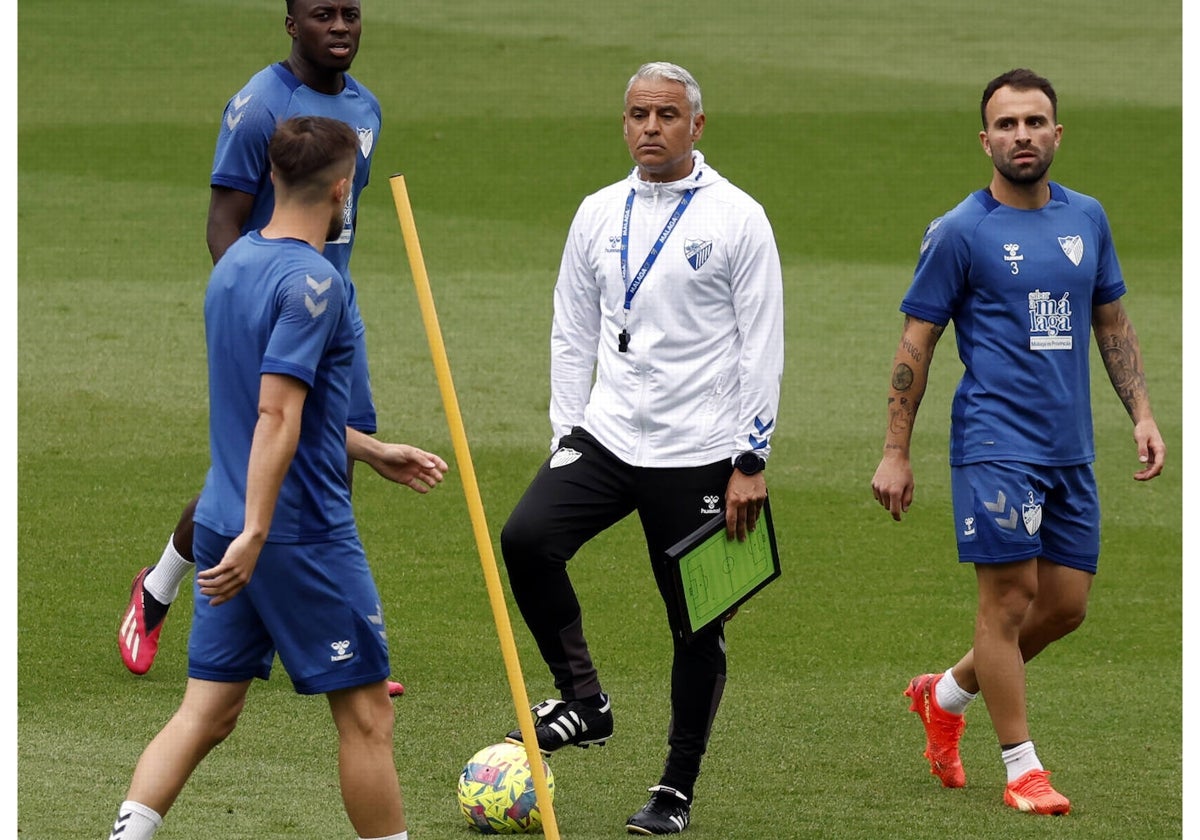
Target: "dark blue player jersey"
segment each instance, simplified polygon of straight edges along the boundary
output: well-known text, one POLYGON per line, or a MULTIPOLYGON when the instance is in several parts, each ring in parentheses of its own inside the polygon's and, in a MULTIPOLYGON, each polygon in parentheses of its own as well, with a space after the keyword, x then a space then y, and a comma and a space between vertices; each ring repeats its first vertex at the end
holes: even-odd
POLYGON ((902 312, 943 326, 953 320, 958 352, 966 370, 955 394, 951 414, 950 462, 955 465, 1003 459, 1057 467, 1094 461, 1089 369, 1092 308, 1116 300, 1126 292, 1104 208, 1094 199, 1051 182, 1051 200, 1039 210, 1019 210, 999 203, 985 190, 977 191, 927 228, 913 281, 901 305, 902 312))
POLYGON ((294 116, 321 116, 339 119, 355 130, 360 140, 353 188, 347 200, 343 230, 337 239, 327 243, 323 254, 347 280, 359 196, 368 183, 373 149, 381 127, 381 108, 373 94, 349 75, 345 74, 345 88, 335 96, 319 93, 304 85, 281 64, 276 63, 258 72, 226 105, 214 155, 211 184, 255 195, 252 213, 243 228, 242 234, 261 228, 269 220, 274 204, 274 193, 269 174, 268 143, 278 123, 294 116))
POLYGON ((351 315, 361 348, 356 363, 349 426, 367 433, 374 433, 378 425, 366 358, 365 329, 348 267, 355 238, 357 209, 361 193, 369 181, 372 155, 381 127, 380 103, 368 89, 348 74, 344 74, 345 88, 337 95, 322 94, 304 85, 279 62, 261 70, 225 105, 214 157, 211 185, 242 191, 255 197, 250 215, 241 231, 243 235, 268 223, 274 206, 274 192, 270 177, 268 143, 278 123, 294 116, 326 116, 344 121, 356 131, 359 141, 354 183, 346 205, 342 233, 333 241, 326 243, 323 254, 349 284, 351 315))
POLYGON ((248 460, 258 411, 261 374, 283 374, 300 380, 308 386, 298 447, 281 489, 268 539, 277 543, 303 543, 343 539, 356 534, 347 481, 345 429, 350 400, 351 368, 356 346, 348 304, 347 285, 328 260, 306 243, 290 239, 266 239, 254 231, 235 242, 213 270, 205 299, 206 342, 208 354, 211 467, 194 517, 197 522, 225 536, 235 536, 243 530, 248 460))

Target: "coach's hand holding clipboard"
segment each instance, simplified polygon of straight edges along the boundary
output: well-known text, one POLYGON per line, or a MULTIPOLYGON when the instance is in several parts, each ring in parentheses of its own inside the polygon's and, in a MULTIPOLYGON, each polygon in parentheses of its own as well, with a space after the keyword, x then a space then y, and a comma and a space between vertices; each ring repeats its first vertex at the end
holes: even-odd
POLYGON ((754 531, 748 531, 745 540, 728 539, 724 517, 715 517, 669 549, 667 553, 672 560, 671 573, 677 596, 686 607, 689 623, 683 630, 687 638, 709 624, 732 612, 781 573, 770 505, 768 498, 764 503, 754 531))

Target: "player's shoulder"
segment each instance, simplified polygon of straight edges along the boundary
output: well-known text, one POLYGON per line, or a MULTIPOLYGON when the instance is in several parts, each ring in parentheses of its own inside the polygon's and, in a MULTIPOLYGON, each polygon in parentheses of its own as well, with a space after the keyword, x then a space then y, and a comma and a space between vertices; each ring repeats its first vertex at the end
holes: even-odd
POLYGON ((987 189, 979 189, 967 195, 957 204, 940 217, 944 224, 948 224, 953 228, 972 228, 996 209, 1002 206, 991 194, 987 189))
POLYGON ((1068 188, 1056 182, 1050 182, 1051 200, 1084 214, 1098 224, 1107 226, 1107 219, 1105 211, 1100 201, 1091 195, 1068 188))
POLYGON ((378 111, 380 107, 378 98, 362 81, 348 73, 343 76, 347 88, 353 91, 365 101, 369 103, 378 111))
POLYGON ((1096 207, 1100 206, 1099 200, 1088 194, 1067 187, 1057 182, 1051 181, 1049 185, 1051 192, 1051 199, 1075 206, 1082 207, 1096 207))
POLYGON ((921 250, 922 255, 933 246, 949 240, 965 238, 986 216, 989 211, 988 203, 982 199, 986 197, 986 191, 981 190, 967 196, 952 208, 930 220, 926 226, 922 239, 921 250))
POLYGON ((308 318, 315 318, 332 307, 336 309, 342 307, 349 299, 346 281, 330 261, 314 249, 298 244, 284 252, 275 263, 275 292, 283 307, 308 318))
POLYGON ((272 133, 280 115, 284 113, 295 87, 289 83, 290 74, 278 63, 264 68, 250 78, 227 102, 225 109, 225 123, 230 134, 236 134, 238 129, 244 126, 254 125, 268 134, 272 133))
POLYGON ((281 64, 275 63, 261 69, 247 80, 242 86, 230 99, 230 103, 238 103, 239 107, 249 102, 249 97, 259 98, 260 103, 264 100, 290 96, 296 85, 289 83, 289 77, 294 80, 281 64))
POLYGON ((330 260, 324 254, 307 244, 287 239, 288 248, 282 260, 288 273, 297 281, 310 286, 314 283, 323 286, 333 280, 339 287, 344 283, 344 279, 330 260))
POLYGON ((251 231, 238 239, 226 252, 249 270, 271 275, 279 282, 293 281, 303 283, 306 276, 312 276, 321 282, 330 277, 336 277, 342 283, 341 276, 330 260, 322 253, 306 242, 290 238, 267 238, 259 231, 251 231))

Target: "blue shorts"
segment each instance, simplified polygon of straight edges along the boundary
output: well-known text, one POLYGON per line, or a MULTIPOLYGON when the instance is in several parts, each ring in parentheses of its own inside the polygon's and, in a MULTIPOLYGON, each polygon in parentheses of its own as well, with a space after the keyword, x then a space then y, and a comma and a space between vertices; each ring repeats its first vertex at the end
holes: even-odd
MULTIPOLYGON (((229 601, 214 608, 194 583, 194 613, 189 641, 189 677, 219 682, 239 682, 255 678, 268 679, 276 652, 299 694, 317 694, 385 680, 390 671, 386 633, 380 600, 358 536, 343 540, 313 544, 265 544, 249 584, 229 601)), ((194 545, 197 572, 214 567, 232 540, 196 523, 194 545)))
POLYGON ((1100 508, 1094 473, 1090 464, 1062 467, 1041 466, 1015 462, 994 462, 951 466, 952 495, 960 563, 1000 563, 1043 558, 1061 565, 1095 574, 1097 570, 1100 541, 1100 508))

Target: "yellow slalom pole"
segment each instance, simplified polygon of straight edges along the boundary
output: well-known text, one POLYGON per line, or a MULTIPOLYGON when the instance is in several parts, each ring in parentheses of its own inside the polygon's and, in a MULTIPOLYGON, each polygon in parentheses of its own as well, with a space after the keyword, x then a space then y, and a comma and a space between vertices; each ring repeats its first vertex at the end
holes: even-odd
MULTIPOLYGON (((394 201, 407 252, 436 373, 476 540, 512 695, 524 744, 537 744, 534 725, 515 642, 459 407, 405 182, 403 174, 390 177, 394 201)), ((540 751, 535 747, 528 757, 545 835, 549 840, 560 840, 540 751)))

